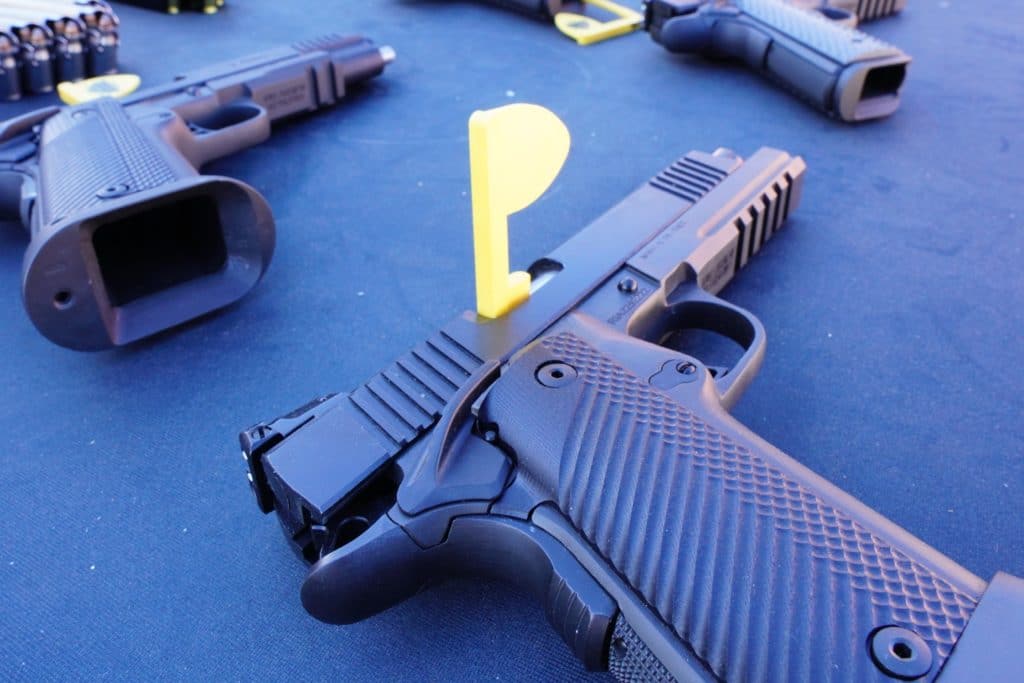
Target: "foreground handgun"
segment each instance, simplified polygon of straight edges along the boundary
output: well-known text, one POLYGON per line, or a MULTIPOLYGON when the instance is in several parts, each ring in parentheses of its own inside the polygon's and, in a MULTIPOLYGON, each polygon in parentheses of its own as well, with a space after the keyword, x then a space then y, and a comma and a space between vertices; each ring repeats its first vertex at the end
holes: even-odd
POLYGON ((266 200, 249 185, 230 178, 198 174, 201 165, 267 140, 273 121, 335 104, 356 84, 380 74, 395 53, 359 36, 327 36, 216 65, 177 78, 174 82, 120 99, 103 98, 73 107, 46 107, 0 124, 0 220, 21 220, 32 234, 23 269, 23 304, 36 327, 52 341, 72 349, 91 350, 129 343, 230 304, 248 292, 260 279, 274 250, 274 222, 266 200))
POLYGON ((888 116, 898 108, 900 91, 910 58, 899 49, 851 28, 821 12, 805 10, 778 0, 648 0, 645 4, 645 26, 654 40, 672 52, 701 54, 710 57, 740 60, 756 71, 775 81, 823 112, 847 122, 861 121, 888 116))
POLYGON ((468 311, 347 395, 325 396, 287 415, 242 432, 241 444, 258 504, 264 512, 275 512, 293 549, 312 566, 300 592, 305 609, 322 621, 346 624, 366 618, 455 575, 499 578, 518 584, 542 600, 551 623, 589 670, 609 670, 622 681, 763 681, 798 682, 920 680, 993 681, 1024 666, 1017 643, 1024 633, 1024 582, 1001 573, 989 585, 802 466, 738 423, 727 412, 762 363, 766 333, 755 316, 715 296, 776 233, 800 202, 805 166, 801 158, 765 147, 745 161, 725 150, 682 157, 530 269, 534 290, 524 302, 493 320, 468 311), (742 351, 732 361, 691 355, 695 330, 709 330, 737 343, 742 351))

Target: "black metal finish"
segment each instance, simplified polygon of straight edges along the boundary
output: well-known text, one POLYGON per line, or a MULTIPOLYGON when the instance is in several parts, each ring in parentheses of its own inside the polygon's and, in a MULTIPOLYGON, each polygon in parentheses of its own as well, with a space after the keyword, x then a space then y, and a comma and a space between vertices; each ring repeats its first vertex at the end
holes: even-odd
POLYGON ((686 155, 530 269, 551 275, 524 303, 496 321, 468 312, 353 392, 243 433, 242 443, 261 509, 273 508, 293 548, 312 565, 302 592, 305 608, 322 620, 343 624, 368 617, 434 583, 456 575, 480 575, 518 582, 546 600, 551 621, 588 668, 608 668, 624 680, 746 681, 890 681, 892 673, 934 681, 984 593, 984 582, 809 471, 734 421, 725 410, 746 387, 763 358, 764 332, 755 317, 715 296, 783 224, 799 202, 804 170, 802 159, 764 148, 745 162, 727 150, 686 155), (684 333, 690 328, 713 331, 739 346, 733 361, 719 366, 705 363, 684 333))

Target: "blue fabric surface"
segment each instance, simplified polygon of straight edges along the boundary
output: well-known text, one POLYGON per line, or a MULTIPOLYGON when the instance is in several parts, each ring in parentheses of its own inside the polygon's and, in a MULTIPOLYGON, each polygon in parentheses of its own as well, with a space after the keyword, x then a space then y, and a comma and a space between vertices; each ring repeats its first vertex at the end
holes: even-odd
MULTIPOLYGON (((788 225, 722 295, 761 317, 770 338, 765 367, 734 413, 769 441, 985 579, 1000 569, 1024 576, 1024 430, 1020 389, 1024 374, 1024 162, 1024 11, 1015 0, 987 3, 984 12, 967 3, 912 0, 905 15, 867 27, 914 56, 901 109, 890 119, 858 127, 832 122, 741 68, 672 56, 641 34, 582 49, 543 24, 476 3, 389 0, 361 3, 236 0, 221 14, 168 16, 122 7, 124 67, 156 85, 181 71, 329 31, 359 32, 395 47, 400 58, 385 74, 342 106, 279 128, 271 141, 208 169, 247 180, 268 198, 278 222, 278 249, 266 278, 249 297, 224 312, 129 348, 87 355, 52 346, 31 327, 17 295, 25 236, 15 225, 1 231, 0 382, 0 469, 0 678, 22 679, 598 680, 578 665, 530 598, 499 584, 455 581, 356 626, 328 627, 305 615, 297 594, 304 573, 272 518, 258 514, 234 440, 240 428, 290 410, 318 394, 349 389, 473 303, 466 121, 471 111, 516 101, 538 102, 559 114, 573 134, 573 149, 559 180, 540 202, 512 220, 512 263, 520 268, 551 249, 689 149, 731 148, 746 155, 765 144, 803 155, 809 167, 802 205, 788 225)), ((3 119, 47 101, 0 105, 3 119)))

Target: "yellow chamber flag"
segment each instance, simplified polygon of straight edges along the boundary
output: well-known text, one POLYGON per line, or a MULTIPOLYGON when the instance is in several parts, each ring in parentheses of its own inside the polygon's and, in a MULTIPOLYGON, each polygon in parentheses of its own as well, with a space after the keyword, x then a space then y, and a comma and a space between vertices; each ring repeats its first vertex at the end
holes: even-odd
POLYGON ((475 264, 478 314, 493 319, 505 314, 529 296, 530 276, 524 271, 509 272, 508 216, 534 203, 554 181, 567 158, 570 142, 569 130, 556 115, 542 107, 530 104, 513 104, 494 109, 474 112, 469 120, 469 139, 475 264))

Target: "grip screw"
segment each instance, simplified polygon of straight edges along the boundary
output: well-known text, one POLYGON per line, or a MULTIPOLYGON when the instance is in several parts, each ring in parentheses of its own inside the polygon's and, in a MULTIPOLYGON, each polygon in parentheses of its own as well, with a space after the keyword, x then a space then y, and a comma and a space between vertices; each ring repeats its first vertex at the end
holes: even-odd
POLYGON ((677 372, 681 374, 689 376, 694 374, 697 370, 696 366, 692 363, 688 362, 680 362, 676 367, 677 372))
POLYGON ((73 293, 69 290, 63 289, 60 290, 54 295, 53 302, 54 307, 59 310, 64 310, 68 308, 73 304, 74 300, 73 293))
POLYGON ((96 197, 102 199, 107 199, 120 197, 132 192, 131 186, 127 183, 116 183, 103 188, 96 192, 96 197))
POLYGON ((539 366, 535 372, 535 376, 538 382, 544 386, 551 388, 559 388, 574 381, 578 375, 577 370, 570 365, 557 361, 545 363, 539 366))
POLYGON ((933 659, 932 651, 928 645, 919 635, 908 629, 896 626, 885 626, 875 631, 869 638, 869 648, 873 661, 882 672, 889 676, 908 681, 923 677, 931 670, 933 659))
POLYGON ((631 294, 636 292, 638 288, 638 284, 637 280, 631 277, 626 277, 619 281, 617 288, 620 292, 627 294, 631 294))

